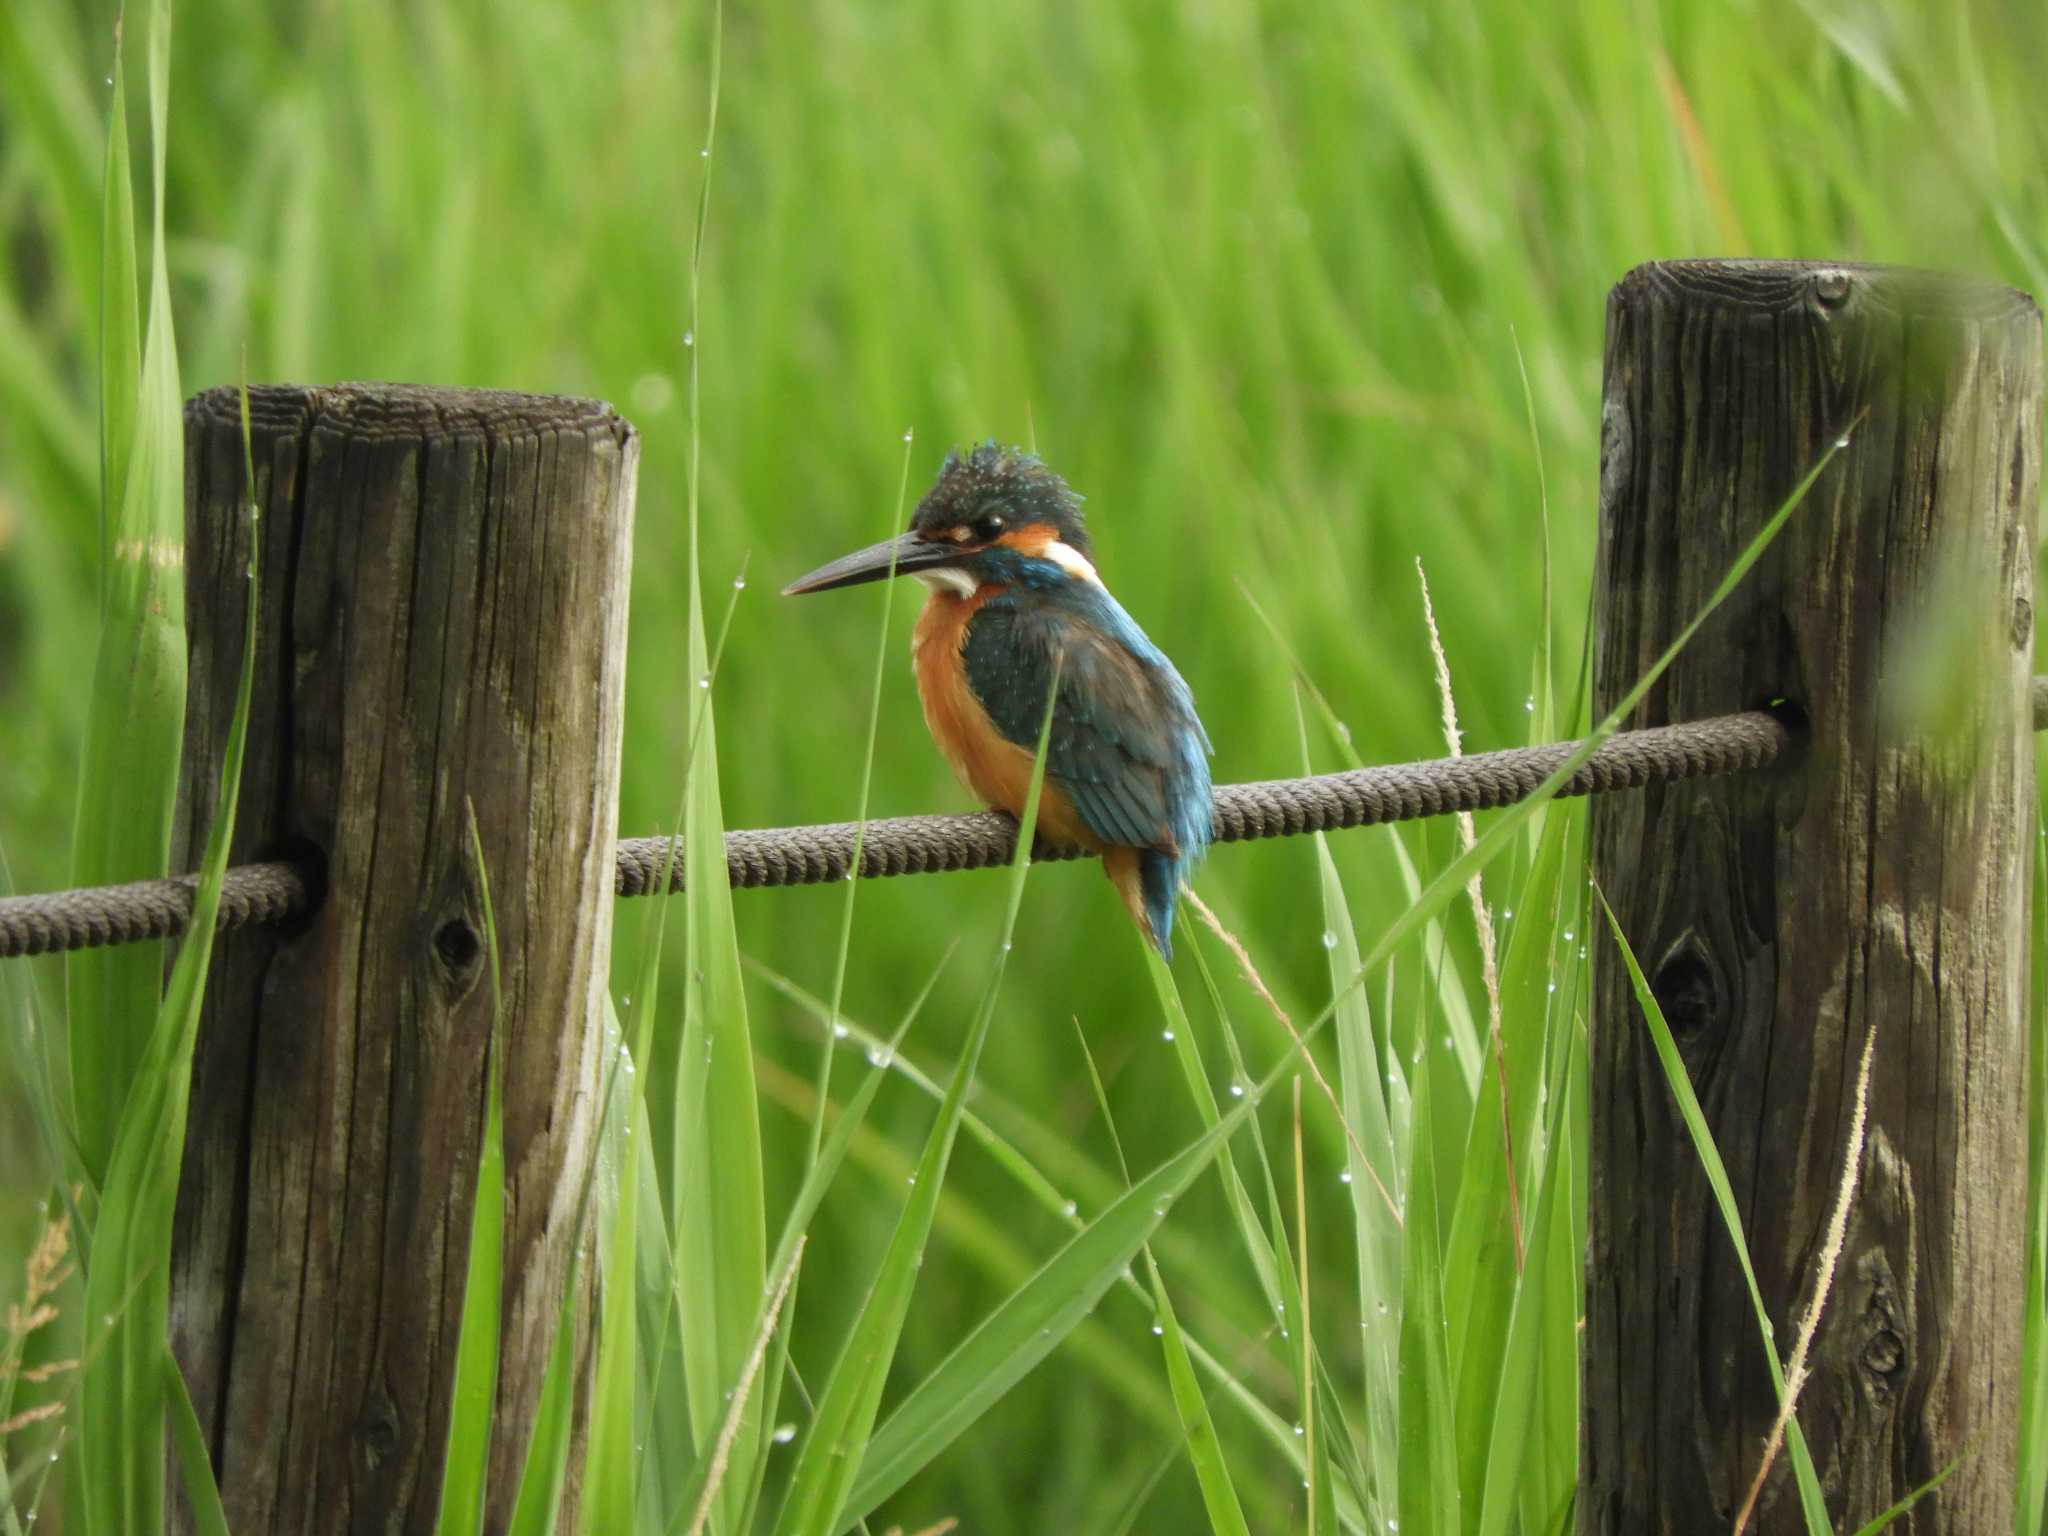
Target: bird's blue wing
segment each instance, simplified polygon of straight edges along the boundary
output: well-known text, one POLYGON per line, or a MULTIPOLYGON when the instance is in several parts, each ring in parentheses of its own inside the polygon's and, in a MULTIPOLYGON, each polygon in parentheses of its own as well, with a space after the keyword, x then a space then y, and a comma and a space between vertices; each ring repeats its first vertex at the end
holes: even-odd
POLYGON ((1211 811, 1206 739, 1184 681, 1118 604, 1099 588, 1074 583, 1068 592, 1007 595, 984 604, 969 626, 961 651, 967 682, 998 732, 1018 746, 1035 749, 1056 664, 1059 678, 1047 756, 1047 775, 1067 797, 1087 827, 1107 843, 1168 850, 1191 862, 1208 842, 1211 811))

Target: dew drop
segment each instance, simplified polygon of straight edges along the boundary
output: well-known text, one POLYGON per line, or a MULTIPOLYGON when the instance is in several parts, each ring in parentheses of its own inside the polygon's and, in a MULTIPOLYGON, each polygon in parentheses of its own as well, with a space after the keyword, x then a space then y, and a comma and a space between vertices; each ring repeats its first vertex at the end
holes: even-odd
POLYGON ((1234 1098, 1242 1098, 1246 1090, 1245 1086, 1242 1082, 1234 1081, 1230 1084, 1229 1091, 1234 1098))
POLYGON ((1837 450, 1842 450, 1847 449, 1850 445, 1850 435, 1846 433, 1837 438, 1834 445, 1837 450))
POLYGON ((1163 1336, 1164 1329, 1162 1324, 1156 1322, 1150 1326, 1152 1334, 1156 1337, 1163 1336))
POLYGON ((1326 930, 1321 935, 1322 946, 1327 950, 1334 950, 1338 944, 1338 936, 1334 931, 1326 930))
POLYGON ((890 1066, 893 1060, 893 1052, 885 1046, 879 1045, 871 1045, 866 1052, 866 1058, 872 1066, 883 1068, 890 1066))
POLYGON ((682 344, 686 349, 694 347, 695 338, 693 329, 686 329, 682 338, 682 344))
POLYGON ((1340 1172, 1339 1178, 1341 1183, 1349 1186, 1353 1181, 1353 1174, 1348 1168, 1340 1172))
POLYGON ((746 578, 742 575, 734 578, 732 585, 735 591, 740 591, 745 589, 746 585, 746 578))
POLYGON ((1061 1206, 1061 1214, 1070 1219, 1076 1217, 1078 1213, 1078 1203, 1073 1200, 1068 1200, 1061 1206))
POLYGON ((787 1444, 793 1441, 797 1433, 797 1425, 787 1422, 776 1426, 771 1436, 772 1441, 777 1444, 787 1444))
POLYGON ((711 685, 711 680, 708 674, 704 674, 698 679, 697 685, 700 690, 708 690, 711 685))
POLYGON ((850 1033, 849 1027, 843 1023, 835 1023, 832 1027, 832 1033, 835 1039, 846 1039, 850 1033))
POLYGON ((1536 705, 1533 695, 1525 697, 1524 712, 1533 713, 1536 705))
POLYGON ((906 444, 912 443, 914 439, 914 431, 910 428, 906 428, 903 434, 902 441, 906 444))
POLYGON ((1163 1029, 1161 1038, 1165 1041, 1170 1042, 1174 1040, 1175 1036, 1174 1032, 1171 1028, 1163 1029))

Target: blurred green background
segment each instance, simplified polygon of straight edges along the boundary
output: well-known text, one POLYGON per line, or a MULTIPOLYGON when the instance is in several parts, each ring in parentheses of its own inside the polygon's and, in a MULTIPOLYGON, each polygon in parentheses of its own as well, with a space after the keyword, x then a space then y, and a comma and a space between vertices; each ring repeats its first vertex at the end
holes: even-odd
MULTIPOLYGON (((759 827, 853 816, 880 602, 876 589, 786 603, 783 581, 893 527, 906 428, 914 499, 948 445, 990 437, 1034 445, 1085 495, 1104 577, 1193 685, 1224 782, 1303 771, 1291 670, 1246 599, 1270 613, 1369 761, 1435 756, 1443 748, 1414 565, 1426 565, 1471 749, 1528 739, 1548 553, 1560 687, 1576 679, 1593 550, 1602 311, 1606 288, 1638 261, 1705 254, 1859 258, 1975 272, 2048 294, 2048 10, 2037 3, 1449 3, 729 4, 716 154, 704 159, 709 8, 628 0, 569 5, 185 2, 173 55, 168 223, 185 389, 254 381, 404 380, 604 396, 642 432, 622 828, 651 834, 672 822, 691 683, 683 657, 687 346, 701 362, 706 600, 737 599, 716 693, 727 822, 759 827), (698 334, 684 335, 690 230, 706 168, 713 174, 698 334)), ((0 827, 16 890, 63 886, 95 616, 97 222, 114 15, 109 5, 13 0, 0 13, 0 827)), ((1064 865, 1034 875, 982 1080, 985 1097, 1112 1167, 1073 1029, 1087 1033, 1140 1166, 1193 1132, 1135 942, 1098 873, 1064 865)), ((1054 1363, 898 1501, 906 1522, 959 1513, 975 1531, 1093 1528, 1174 1440, 1131 1405, 1165 1386, 1054 1363)), ((846 1009, 887 1029, 956 936, 964 941, 908 1047, 925 1064, 951 1060, 1001 915, 1000 874, 882 882, 860 891, 846 1009)), ((1055 1237, 976 1152, 963 1151, 897 1370, 920 1375, 1055 1237)), ((1282 842, 1218 850, 1198 884, 1299 1017, 1328 997, 1312 848, 1282 842)), ((867 1272, 887 1232, 901 1173, 877 1160, 826 1207, 802 1299, 798 1363, 830 1349, 858 1296, 817 1277, 867 1272)), ((897 594, 872 811, 890 815, 967 806, 925 735, 907 673, 912 590, 897 594)), ((816 1027, 765 983, 754 994, 773 1211, 800 1151, 816 1027)), ((843 890, 738 895, 742 950, 805 988, 829 991, 843 890)), ((1215 1243, 1216 1271, 1184 1273, 1190 1319, 1227 1343, 1270 1328, 1211 1191, 1173 1219, 1190 1256, 1215 1243)), ((1363 933, 1406 905, 1378 837, 1336 843, 1363 933)), ((912 1157, 930 1104, 899 1084, 884 1091, 873 1126, 912 1157)), ((1174 1529, 1200 1516, 1184 1467, 1162 1482, 1139 1528, 1174 1529)), ((1251 1450, 1238 1473, 1285 1509, 1285 1467, 1251 1450)), ((638 957, 645 905, 619 914, 620 977, 638 957)), ((1404 833, 1426 869, 1444 862, 1447 827, 1404 833)), ((1152 1370, 1138 1311, 1102 1320, 1152 1370)), ((0 1161, 33 1167, 28 1131, 9 1125, 0 1161)), ((1351 1258, 1331 1243, 1318 1258, 1339 1288, 1351 1258)), ((1255 1042, 1278 1031, 1248 1004, 1239 1022, 1255 1042)), ((1333 743, 1311 732, 1313 765, 1334 766, 1333 743)))

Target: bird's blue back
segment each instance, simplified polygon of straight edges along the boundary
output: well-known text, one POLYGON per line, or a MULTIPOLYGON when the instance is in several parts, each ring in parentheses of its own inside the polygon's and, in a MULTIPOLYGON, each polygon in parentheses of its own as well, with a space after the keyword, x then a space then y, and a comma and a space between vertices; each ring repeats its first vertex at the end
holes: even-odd
POLYGON ((987 598, 971 619, 960 653, 968 685, 1001 736, 1034 751, 1045 714, 1047 690, 1058 666, 1059 682, 1047 750, 1046 778, 1068 799, 1088 828, 1106 844, 1138 848, 1146 912, 1163 951, 1168 953, 1176 892, 1206 850, 1211 832, 1210 744, 1185 681, 1112 595, 1094 581, 1077 578, 1047 560, 1018 554, 995 573, 1002 588, 987 598))

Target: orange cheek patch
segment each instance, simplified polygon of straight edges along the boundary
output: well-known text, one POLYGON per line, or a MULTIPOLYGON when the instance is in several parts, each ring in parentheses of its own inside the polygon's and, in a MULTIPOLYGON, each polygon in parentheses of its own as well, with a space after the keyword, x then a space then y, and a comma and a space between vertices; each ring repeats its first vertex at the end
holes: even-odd
POLYGON ((1045 558, 1047 549, 1057 540, 1057 531, 1053 526, 1043 523, 1031 523, 1004 533, 998 538, 997 543, 1028 556, 1045 558))

